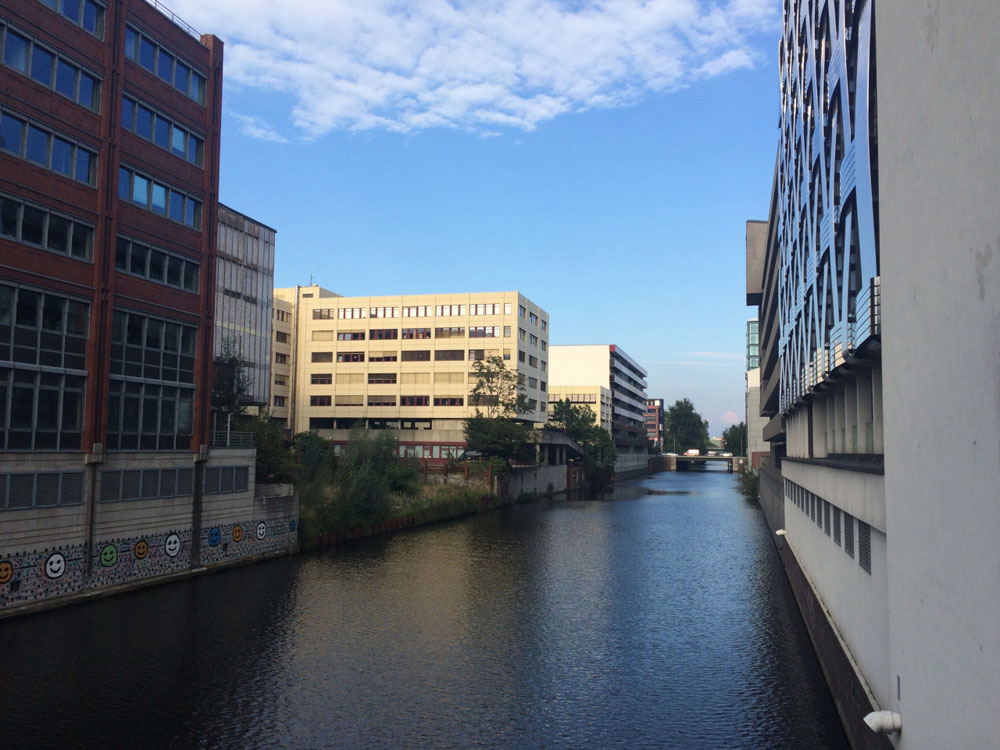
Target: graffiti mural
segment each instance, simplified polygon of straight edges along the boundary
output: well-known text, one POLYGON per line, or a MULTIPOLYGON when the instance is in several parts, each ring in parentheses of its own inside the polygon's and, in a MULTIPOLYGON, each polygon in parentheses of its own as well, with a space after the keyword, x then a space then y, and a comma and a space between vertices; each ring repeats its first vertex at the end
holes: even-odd
POLYGON ((0 608, 7 607, 77 592, 85 587, 86 563, 86 545, 81 544, 8 554, 0 550, 0 608))
POLYGON ((96 543, 92 570, 92 585, 105 586, 128 582, 138 579, 181 571, 191 567, 191 529, 177 531, 173 530, 146 534, 141 536, 101 540, 96 543))
POLYGON ((296 519, 282 519, 250 520, 219 524, 203 529, 201 537, 201 564, 207 565, 257 554, 287 549, 297 544, 297 537, 295 533, 296 519))

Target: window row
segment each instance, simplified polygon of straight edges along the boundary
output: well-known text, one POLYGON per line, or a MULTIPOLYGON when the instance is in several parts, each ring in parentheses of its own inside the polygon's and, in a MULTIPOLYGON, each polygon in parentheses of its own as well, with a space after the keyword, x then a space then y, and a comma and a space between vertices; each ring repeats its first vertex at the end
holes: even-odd
POLYGON ((203 165, 204 151, 204 139, 192 133, 159 113, 129 97, 124 96, 122 101, 121 120, 124 128, 154 143, 163 149, 199 167, 203 165))
POLYGON ((201 104, 205 104, 206 78, 202 74, 160 45, 153 39, 129 25, 126 29, 126 57, 160 78, 181 93, 201 104))
POLYGON ((74 62, 48 49, 29 36, 13 30, 0 23, 0 43, 3 63, 40 84, 95 112, 100 110, 101 82, 99 78, 85 71, 74 62))
POLYGON ((43 4, 62 15, 76 25, 87 31, 99 39, 103 40, 104 34, 104 22, 105 6, 89 0, 51 0, 40 0, 43 4))
MULTIPOLYGON (((501 326, 474 326, 469 328, 469 338, 493 338, 500 337, 501 333, 501 326)), ((510 336, 510 327, 505 327, 506 336, 510 336)))
MULTIPOLYGON (((835 544, 840 546, 843 537, 843 550, 851 558, 855 558, 855 517, 795 483, 785 479, 785 496, 794 504, 829 537, 831 534, 835 544)), ((857 528, 858 544, 857 548, 859 565, 866 573, 871 574, 871 526, 857 518, 857 528)))
POLYGON ((111 375, 180 383, 193 383, 197 331, 195 327, 147 316, 136 312, 116 309, 112 319, 111 375))
POLYGON ((162 184, 127 167, 119 167, 119 175, 118 194, 121 199, 135 203, 150 211, 195 229, 200 229, 202 202, 166 185, 162 184))
POLYGON ((275 319, 280 322, 289 322, 291 319, 291 313, 281 310, 275 309, 275 319))
POLYGON ((14 510, 38 507, 51 507, 83 504, 83 472, 46 472, 44 473, 26 473, 0 474, 0 510, 14 510))
POLYGON ((0 450, 79 450, 81 446, 85 377, 24 369, 0 367, 0 450))
POLYGON ((231 467, 213 467, 205 469, 204 480, 204 494, 215 494, 237 492, 246 492, 248 488, 248 481, 249 471, 247 466, 235 466, 231 467))
POLYGON ((108 450, 185 450, 189 448, 193 422, 194 388, 162 386, 139 382, 127 382, 112 378, 109 385, 106 440, 108 450))
MULTIPOLYGON (((370 394, 366 396, 356 394, 331 396, 327 395, 320 395, 310 396, 310 406, 328 407, 332 405, 341 406, 362 406, 366 404, 370 407, 396 407, 396 396, 391 394, 370 394)), ((464 396, 434 396, 433 401, 433 406, 463 406, 465 401, 464 396)), ((427 396, 399 396, 399 406, 428 406, 431 398, 427 396)))
POLYGON ((196 262, 146 245, 119 235, 116 246, 115 268, 122 271, 162 284, 197 293, 199 288, 200 264, 196 262))
POLYGON ((162 498, 187 497, 193 495, 193 482, 194 470, 190 468, 166 468, 164 469, 107 470, 101 472, 100 502, 104 503, 162 498))
POLYGON ((0 148, 18 157, 61 175, 92 186, 96 183, 97 154, 73 141, 23 117, 13 115, 8 109, 0 112, 0 148))
POLYGON ((86 370, 86 344, 89 327, 89 305, 57 294, 0 284, 0 361, 9 361, 19 364, 36 365, 82 371, 86 370))
POLYGON ((94 238, 94 226, 48 210, 15 198, 0 195, 0 236, 13 241, 83 260, 91 260, 94 238))
POLYGON ((367 317, 374 318, 391 318, 404 317, 444 317, 474 315, 490 315, 511 314, 511 304, 490 303, 492 304, 454 305, 425 305, 360 308, 317 308, 312 311, 312 319, 362 319, 367 317))

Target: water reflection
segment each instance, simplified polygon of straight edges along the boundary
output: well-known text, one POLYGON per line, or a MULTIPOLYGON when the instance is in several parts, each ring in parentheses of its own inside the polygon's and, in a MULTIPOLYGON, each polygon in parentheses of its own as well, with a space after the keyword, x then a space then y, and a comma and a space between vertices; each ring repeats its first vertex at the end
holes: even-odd
POLYGON ((847 747, 759 511, 737 494, 734 475, 712 471, 668 474, 618 487, 611 501, 556 501, 506 509, 465 520, 359 542, 335 551, 273 562, 1 624, 0 676, 9 698, 0 704, 5 746, 115 746, 138 743, 169 747, 616 747, 847 747))

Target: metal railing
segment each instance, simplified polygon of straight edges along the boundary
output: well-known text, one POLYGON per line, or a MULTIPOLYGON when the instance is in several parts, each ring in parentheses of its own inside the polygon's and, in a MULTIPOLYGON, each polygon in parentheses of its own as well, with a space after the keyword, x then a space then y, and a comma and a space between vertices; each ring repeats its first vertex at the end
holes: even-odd
POLYGON ((214 431, 211 436, 211 447, 216 448, 255 448, 254 432, 238 432, 214 431))
POLYGON ((186 22, 157 0, 145 0, 148 4, 152 6, 192 36, 200 41, 201 34, 186 22))

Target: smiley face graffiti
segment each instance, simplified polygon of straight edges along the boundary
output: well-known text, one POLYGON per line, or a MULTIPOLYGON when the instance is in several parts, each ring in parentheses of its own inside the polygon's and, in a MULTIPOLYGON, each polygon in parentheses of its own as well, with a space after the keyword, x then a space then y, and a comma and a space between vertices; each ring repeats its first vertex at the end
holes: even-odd
POLYGON ((243 536, 243 531, 241 525, 237 525, 233 527, 232 533, 232 537, 233 541, 238 543, 242 540, 243 536))
POLYGON ((104 567, 112 567, 118 562, 118 548, 113 544, 107 544, 102 549, 99 557, 101 565, 104 567))
POLYGON ((289 532, 291 533, 295 532, 296 528, 296 521, 297 520, 293 519, 289 521, 289 532))
POLYGON ((13 578, 13 566, 10 560, 0 561, 0 586, 7 583, 13 578))
POLYGON ((66 560, 63 554, 58 552, 54 552, 46 560, 44 568, 46 577, 52 580, 59 579, 66 572, 67 566, 66 560))
POLYGON ((256 527, 255 534, 257 540, 262 540, 266 537, 267 529, 265 522, 259 522, 256 527))
POLYGON ((275 529, 274 530, 276 534, 281 534, 283 531, 283 524, 281 521, 277 521, 275 525, 275 529))
POLYGON ((134 553, 135 558, 140 560, 145 558, 147 555, 149 550, 148 543, 145 539, 141 539, 135 544, 134 553))
POLYGON ((164 544, 164 550, 168 557, 172 558, 177 556, 181 547, 181 542, 179 537, 176 533, 172 533, 166 537, 164 544))
POLYGON ((221 542, 221 529, 218 527, 213 527, 209 532, 208 538, 208 542, 210 547, 214 547, 218 546, 221 542))

